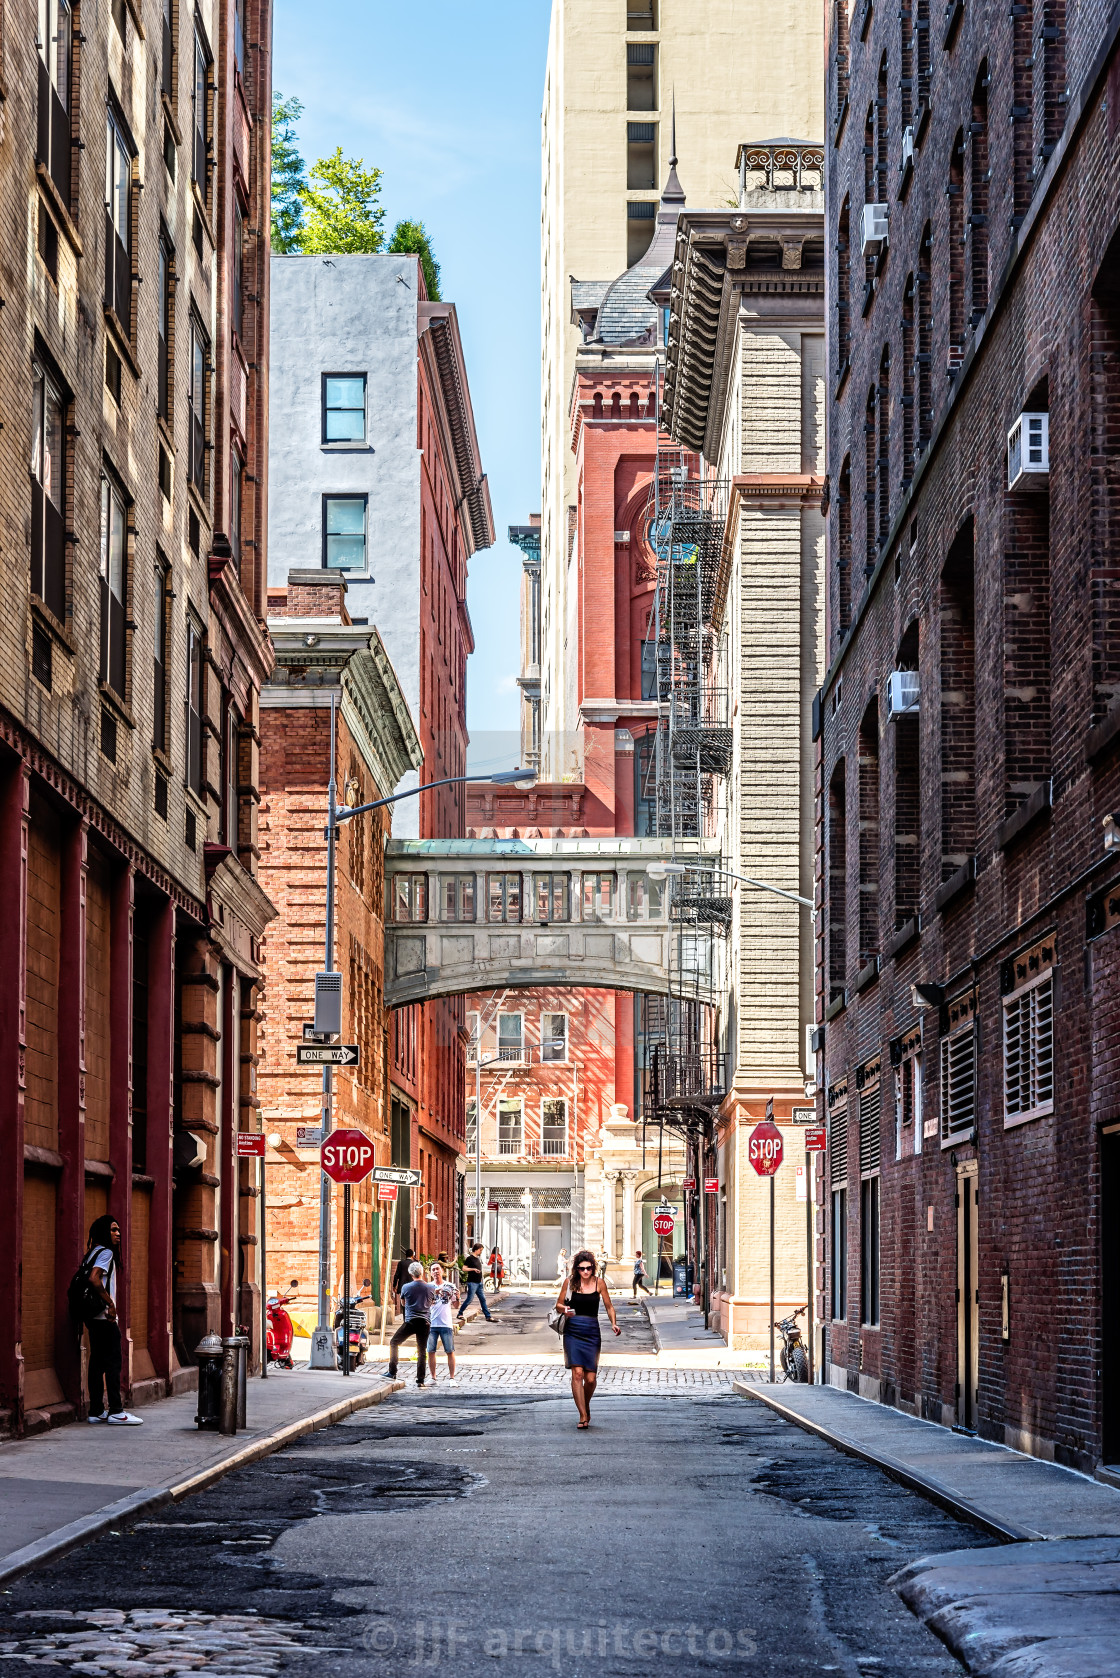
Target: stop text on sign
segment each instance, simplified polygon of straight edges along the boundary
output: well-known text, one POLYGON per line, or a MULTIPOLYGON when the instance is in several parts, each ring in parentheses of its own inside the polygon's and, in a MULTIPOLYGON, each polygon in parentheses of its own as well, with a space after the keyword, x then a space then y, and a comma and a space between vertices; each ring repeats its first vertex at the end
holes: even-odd
POLYGON ((332 1133, 323 1141, 320 1152, 322 1170, 336 1182, 352 1184, 363 1180, 373 1168, 375 1159, 374 1144, 361 1131, 350 1129, 341 1129, 332 1133))
POLYGON ((749 1138, 748 1158, 756 1173, 762 1176, 773 1176, 781 1165, 784 1152, 781 1134, 777 1126, 767 1119, 755 1127, 749 1138))

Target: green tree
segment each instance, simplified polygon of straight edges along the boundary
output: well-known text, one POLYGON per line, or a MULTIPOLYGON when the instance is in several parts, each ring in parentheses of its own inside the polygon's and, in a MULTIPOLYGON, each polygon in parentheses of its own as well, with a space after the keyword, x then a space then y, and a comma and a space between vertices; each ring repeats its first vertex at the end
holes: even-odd
POLYGON ((428 298, 433 301, 441 301, 440 282, 440 267, 433 254, 429 236, 422 222, 402 219, 394 229, 388 249, 390 253, 414 254, 419 256, 428 298))
POLYGON ((301 197, 307 186, 304 161, 299 152, 295 132, 295 125, 304 110, 302 102, 296 97, 285 100, 279 92, 274 92, 272 114, 271 237, 271 249, 278 254, 292 254, 299 251, 303 216, 301 197))
POLYGON ((363 159, 345 159, 339 146, 331 157, 319 159, 310 169, 310 182, 301 192, 304 219, 300 237, 300 248, 304 254, 339 254, 376 252, 382 250, 384 242, 383 225, 384 211, 379 201, 382 172, 379 168, 365 169, 363 159))

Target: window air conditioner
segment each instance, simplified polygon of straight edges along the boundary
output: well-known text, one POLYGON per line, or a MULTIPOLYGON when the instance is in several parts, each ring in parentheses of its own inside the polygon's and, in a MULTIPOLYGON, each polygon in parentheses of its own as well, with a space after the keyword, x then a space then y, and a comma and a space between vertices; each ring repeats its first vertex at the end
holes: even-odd
POLYGON ((1018 416, 1008 433, 1007 443, 1008 489, 1048 491, 1049 457, 1049 412, 1034 413, 1024 412, 1018 416))
POLYGON ((915 150, 914 139, 914 130, 912 126, 908 126, 903 130, 901 144, 901 169, 903 173, 913 166, 915 150))
POLYGON ((887 685, 887 715, 888 721, 905 714, 917 714, 919 709, 919 675, 917 671, 897 670, 889 674, 887 685))
POLYGON ((863 206, 862 217, 862 246, 864 254, 872 253, 876 254, 887 244, 889 215, 887 203, 870 203, 863 206))

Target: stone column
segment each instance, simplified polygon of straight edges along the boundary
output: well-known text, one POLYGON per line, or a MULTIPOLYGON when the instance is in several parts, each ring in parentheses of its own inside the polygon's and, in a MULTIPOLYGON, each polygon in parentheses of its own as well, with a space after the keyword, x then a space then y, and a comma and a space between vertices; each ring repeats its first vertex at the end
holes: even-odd
POLYGON ((636 1246, 634 1226, 634 1185, 637 1173, 632 1170, 624 1170, 621 1174, 623 1181, 623 1254, 628 1259, 632 1259, 636 1246))
POLYGON ((217 1140, 218 1160, 215 1169, 220 1180, 218 1228, 219 1232, 221 1308, 221 1334, 228 1337, 236 1332, 240 1250, 238 1243, 239 1190, 235 1135, 237 1121, 240 1062, 240 986, 238 974, 230 967, 223 964, 221 998, 221 1093, 217 1140))
MULTIPOLYGON (((88 865, 88 823, 82 818, 62 833, 60 864, 59 943, 57 1010, 58 1024, 58 1081, 57 1086, 58 1150, 63 1160, 56 1204, 55 1290, 56 1294, 56 1367, 63 1390, 70 1402, 82 1407, 82 1353, 69 1327, 66 1290, 86 1245, 85 1190, 86 1045, 85 1040, 86 978, 86 928, 88 865)), ((118 1277, 118 1296, 123 1281, 118 1277)))
POLYGON ((175 907, 168 899, 150 917, 148 989, 147 1173, 153 1178, 149 1228, 148 1296, 148 1346, 157 1375, 170 1381, 173 1255, 172 1234, 173 1161, 172 1156, 174 1020, 175 907))
POLYGON ((20 1271, 23 1212, 26 1019, 27 870, 28 864, 29 772, 22 759, 9 764, 0 786, 0 946, 6 981, 0 989, 0 1193, 4 1198, 6 1227, 9 1233, 7 1282, 0 1290, 0 1412, 8 1412, 13 1422, 21 1426, 23 1377, 20 1271))
POLYGON ((615 1185, 620 1174, 617 1170, 603 1170, 603 1246, 610 1260, 618 1256, 614 1253, 616 1220, 616 1194, 615 1185))

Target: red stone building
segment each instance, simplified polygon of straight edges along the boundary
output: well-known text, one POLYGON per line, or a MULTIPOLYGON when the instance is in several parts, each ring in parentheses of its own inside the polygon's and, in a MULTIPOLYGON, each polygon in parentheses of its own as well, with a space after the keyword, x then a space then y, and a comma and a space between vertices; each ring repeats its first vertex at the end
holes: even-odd
POLYGON ((191 12, 145 0, 98 10, 24 0, 8 10, 0 48, 5 96, 0 152, 6 462, 0 477, 0 543, 4 581, 0 644, 0 941, 8 981, 0 992, 0 1173, 12 1259, 0 1306, 0 1411, 15 1430, 50 1425, 84 1411, 83 1367, 66 1315, 66 1290, 93 1217, 108 1210, 121 1224, 128 1267, 118 1286, 126 1399, 135 1405, 192 1381, 191 1354, 202 1334, 257 1321, 255 1176, 235 1155, 236 1130, 253 1127, 260 939, 273 911, 256 879, 257 694, 272 662, 264 621, 268 272, 270 7, 219 0, 191 12), (136 73, 140 53, 150 58, 155 84, 136 73))
POLYGON ((1120 59, 1116 17, 1100 4, 1079 10, 1036 3, 860 12, 861 28, 836 9, 829 56, 830 527, 829 670, 819 698, 820 1083, 831 1136, 826 1307, 831 1380, 924 1416, 1087 1470, 1120 1460, 1120 1115, 1117 1055, 1119 886, 1114 814, 1120 806, 1120 661, 1115 463, 1120 392, 1120 59))
MULTIPOLYGON (((387 796, 421 761, 419 741, 399 684, 376 629, 350 624, 343 576, 319 570, 289 573, 288 589, 269 593, 269 624, 276 650, 276 668, 262 695, 260 875, 279 914, 264 943, 265 997, 261 1026, 258 1089, 265 1131, 282 1139, 266 1156, 269 1286, 284 1288, 298 1278, 298 1295, 314 1319, 318 1280, 320 1185, 319 1147, 299 1145, 300 1127, 318 1132, 322 1103, 321 1074, 295 1065, 295 1047, 314 1014, 314 977, 323 968, 328 849, 324 836, 332 714, 335 718, 338 800, 356 805, 387 796)), ((333 1073, 332 1125, 360 1129, 375 1143, 378 1165, 397 1162, 389 1085, 389 1026, 384 1007, 384 845, 392 820, 383 810, 345 823, 336 847, 334 961, 343 976, 343 1041, 359 1046, 360 1066, 333 1073)), ((351 1191, 351 1291, 370 1276, 377 1296, 384 1263, 389 1212, 368 1179, 351 1191)), ((343 1268, 343 1190, 337 1189, 332 1210, 331 1287, 337 1291, 343 1268)))

